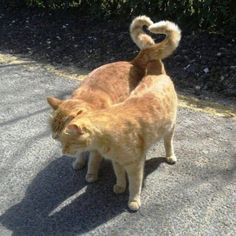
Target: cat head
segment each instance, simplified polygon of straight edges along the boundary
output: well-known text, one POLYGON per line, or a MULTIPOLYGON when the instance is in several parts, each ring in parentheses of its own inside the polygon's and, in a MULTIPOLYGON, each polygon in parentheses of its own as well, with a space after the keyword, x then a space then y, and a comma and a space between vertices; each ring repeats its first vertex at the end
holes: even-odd
POLYGON ((84 107, 82 108, 81 102, 77 100, 73 99, 61 100, 57 98, 53 97, 48 97, 47 100, 49 104, 53 109, 53 112, 51 116, 49 121, 52 133, 52 137, 55 139, 58 139, 65 126, 73 119, 77 116, 81 114, 85 111, 84 107))
POLYGON ((82 122, 76 123, 72 121, 67 125, 63 131, 60 136, 60 141, 62 145, 63 149, 63 154, 70 156, 74 156, 75 154, 79 152, 90 151, 93 145, 93 137, 94 137, 92 129, 90 124, 82 122))

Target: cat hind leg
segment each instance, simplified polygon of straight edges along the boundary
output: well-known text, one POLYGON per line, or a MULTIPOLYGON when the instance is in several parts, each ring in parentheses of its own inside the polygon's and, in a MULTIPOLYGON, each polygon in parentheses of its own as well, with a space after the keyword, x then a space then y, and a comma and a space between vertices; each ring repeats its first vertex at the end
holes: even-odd
POLYGON ((172 164, 176 163, 177 159, 174 152, 173 141, 174 132, 175 128, 173 127, 170 132, 167 133, 164 137, 164 143, 166 154, 166 161, 171 164, 172 164))

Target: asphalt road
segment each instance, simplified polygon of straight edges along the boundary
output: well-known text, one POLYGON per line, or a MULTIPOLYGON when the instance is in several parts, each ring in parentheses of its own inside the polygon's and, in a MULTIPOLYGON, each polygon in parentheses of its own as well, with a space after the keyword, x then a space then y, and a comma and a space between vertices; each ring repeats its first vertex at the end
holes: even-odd
POLYGON ((175 148, 178 161, 175 165, 169 165, 163 161, 164 152, 162 143, 153 146, 148 154, 145 169, 145 181, 142 193, 142 208, 136 213, 131 213, 127 208, 128 193, 117 196, 112 192, 112 187, 115 181, 113 171, 109 162, 104 162, 101 168, 99 182, 92 184, 87 184, 84 179, 86 170, 75 172, 71 167, 72 159, 61 155, 60 145, 50 138, 50 131, 47 123, 50 110, 46 102, 46 95, 57 95, 62 98, 69 94, 80 82, 65 79, 56 75, 37 65, 25 64, 16 65, 2 63, 0 67, 0 150, 1 154, 0 165, 0 236, 13 235, 27 236, 42 235, 141 235, 187 235, 215 235, 236 235, 236 121, 224 118, 219 118, 186 109, 179 109, 177 128, 175 138, 175 148))

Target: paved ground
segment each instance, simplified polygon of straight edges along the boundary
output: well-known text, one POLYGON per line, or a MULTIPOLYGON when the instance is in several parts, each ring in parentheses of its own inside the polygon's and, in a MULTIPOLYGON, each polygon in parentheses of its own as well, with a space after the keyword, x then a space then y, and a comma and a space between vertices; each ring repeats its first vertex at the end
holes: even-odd
POLYGON ((25 63, 17 65, 2 63, 0 67, 0 91, 1 97, 0 104, 0 149, 1 153, 0 170, 0 235, 20 235, 24 236, 45 235, 153 235, 205 235, 236 235, 236 121, 224 118, 218 118, 202 113, 194 112, 183 108, 179 110, 177 127, 175 139, 175 147, 178 160, 177 165, 169 165, 163 161, 164 150, 162 144, 155 145, 150 151, 147 157, 145 172, 146 177, 142 195, 142 206, 140 211, 136 213, 129 212, 127 208, 127 194, 117 196, 111 192, 115 179, 110 163, 104 161, 100 174, 100 180, 94 184, 86 184, 84 179, 86 169, 79 172, 73 171, 71 167, 72 159, 62 156, 59 145, 51 139, 47 121, 50 111, 45 99, 47 95, 56 95, 63 97, 69 94, 79 82, 74 80, 66 80, 49 72, 40 66, 25 63))

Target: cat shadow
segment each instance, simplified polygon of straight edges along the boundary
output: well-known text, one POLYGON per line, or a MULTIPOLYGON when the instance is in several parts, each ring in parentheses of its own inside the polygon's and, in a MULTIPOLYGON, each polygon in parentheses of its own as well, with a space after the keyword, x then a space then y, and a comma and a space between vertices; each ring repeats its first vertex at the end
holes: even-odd
POLYGON ((158 169, 159 166, 163 163, 167 163, 166 160, 166 158, 164 157, 154 157, 156 158, 149 159, 145 161, 144 177, 144 181, 146 177, 154 171, 158 169))
MULTIPOLYGON (((98 182, 91 184, 87 184, 84 178, 86 173, 86 169, 79 171, 74 171, 71 167, 72 159, 64 156, 51 162, 46 168, 39 172, 28 187, 23 200, 19 203, 9 208, 4 214, 0 216, 0 223, 8 229, 12 231, 12 235, 22 236, 33 235, 76 235, 85 233, 110 220, 122 212, 127 211, 128 191, 124 194, 116 195, 112 192, 112 187, 115 182, 115 177, 110 162, 104 161, 100 173, 100 178, 98 182)), ((145 172, 145 177, 157 169, 160 164, 166 160, 163 158, 154 158, 146 161, 145 172)))

